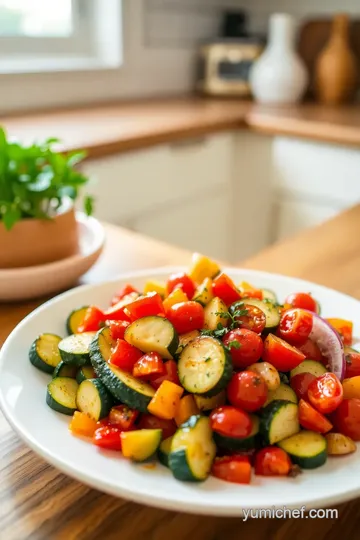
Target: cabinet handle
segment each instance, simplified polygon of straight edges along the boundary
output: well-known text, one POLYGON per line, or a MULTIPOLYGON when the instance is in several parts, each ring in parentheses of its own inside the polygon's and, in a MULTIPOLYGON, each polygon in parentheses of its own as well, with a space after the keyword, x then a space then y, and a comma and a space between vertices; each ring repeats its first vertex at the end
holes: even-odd
POLYGON ((198 136, 200 137, 196 137, 181 139, 177 140, 169 143, 169 147, 174 150, 184 148, 192 147, 197 146, 201 146, 205 145, 208 139, 208 137, 204 136, 198 136))

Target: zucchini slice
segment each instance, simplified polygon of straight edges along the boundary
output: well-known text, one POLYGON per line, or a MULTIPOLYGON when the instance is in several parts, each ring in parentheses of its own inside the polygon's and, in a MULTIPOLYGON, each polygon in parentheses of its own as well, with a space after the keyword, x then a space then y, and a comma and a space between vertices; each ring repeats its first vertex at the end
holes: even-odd
POLYGON ((90 346, 90 354, 91 362, 96 374, 114 397, 122 403, 141 412, 147 412, 147 407, 156 391, 149 385, 134 377, 130 374, 113 365, 108 362, 111 354, 111 347, 114 343, 111 338, 111 333, 109 328, 105 327, 97 333, 90 346))
POLYGON ((279 387, 275 390, 268 392, 268 398, 266 404, 266 405, 275 400, 283 400, 290 401, 296 404, 298 403, 298 399, 294 391, 288 384, 280 383, 279 387))
POLYGON ((309 373, 317 377, 318 377, 329 371, 325 367, 322 363, 312 360, 305 360, 300 363, 297 367, 290 371, 290 378, 291 378, 298 374, 303 373, 309 373))
POLYGON ((58 346, 63 339, 55 334, 45 333, 37 337, 29 349, 29 359, 32 364, 39 369, 44 372, 51 374, 53 373, 55 367, 60 363, 61 359, 58 346))
POLYGON ((76 379, 79 384, 85 380, 88 379, 92 379, 96 377, 96 375, 93 367, 91 366, 85 365, 78 369, 76 375, 76 379))
POLYGON ((46 403, 55 411, 68 415, 72 415, 77 410, 76 399, 77 390, 79 386, 75 379, 66 377, 56 377, 50 382, 47 387, 46 403))
POLYGON ((327 440, 320 434, 315 432, 304 430, 279 442, 278 446, 288 453, 293 463, 297 464, 304 469, 313 469, 322 466, 327 461, 327 440))
POLYGON ((78 367, 67 364, 61 360, 59 364, 58 364, 54 370, 53 374, 53 378, 58 377, 67 377, 75 379, 77 379, 77 368, 78 367))
POLYGON ((133 461, 140 462, 147 460, 153 456, 157 450, 160 444, 162 436, 162 429, 142 429, 140 430, 130 431, 121 433, 121 440, 122 452, 124 456, 133 460, 133 461))
POLYGON ((178 349, 179 341, 178 334, 170 321, 162 317, 156 316, 148 316, 137 320, 128 326, 125 332, 124 339, 129 343, 144 352, 158 352, 163 359, 172 359, 178 349))
POLYGON ((226 392, 227 391, 223 390, 215 395, 211 397, 206 397, 202 395, 198 395, 194 394, 194 399, 197 406, 200 411, 210 411, 216 408, 225 404, 226 402, 226 392))
POLYGON ((221 448, 232 452, 249 450, 257 448, 260 444, 259 427, 260 422, 258 417, 254 415, 251 415, 252 423, 252 428, 251 432, 249 436, 245 438, 228 437, 218 433, 214 432, 213 437, 215 442, 217 446, 221 448))
POLYGON ((186 481, 204 481, 210 474, 211 468, 216 452, 216 446, 212 439, 212 432, 210 426, 210 419, 204 416, 194 415, 188 421, 181 425, 174 435, 172 440, 171 449, 168 460, 170 469, 176 479, 186 481))
POLYGON ((185 347, 187 345, 196 338, 200 336, 200 332, 197 330, 196 330, 180 335, 179 336, 179 345, 177 350, 175 355, 179 355, 185 347))
POLYGON ((214 396, 224 389, 232 376, 232 364, 230 354, 219 340, 209 336, 201 336, 190 342, 181 353, 178 362, 178 372, 181 383, 185 390, 191 393, 201 394, 210 397, 214 396))
POLYGON ((172 436, 162 441, 158 449, 158 458, 160 463, 167 467, 169 467, 169 456, 171 449, 172 442, 173 436, 172 436))
POLYGON ((65 338, 59 343, 59 347, 60 355, 63 361, 68 364, 80 367, 90 362, 89 347, 92 340, 95 335, 95 332, 85 332, 87 333, 76 334, 69 336, 65 338))
POLYGON ((296 404, 289 401, 281 400, 273 400, 261 411, 260 432, 265 445, 270 445, 274 444, 299 432, 300 428, 298 414, 298 407, 296 404))
POLYGON ((107 416, 108 415, 113 404, 113 400, 107 389, 99 379, 85 379, 78 387, 76 398, 76 402, 78 410, 86 414, 92 419, 97 421, 107 416))
POLYGON ((68 334, 71 335, 78 333, 78 329, 83 323, 87 310, 89 306, 84 306, 82 307, 72 311, 69 315, 66 322, 66 329, 68 334))
POLYGON ((262 289, 263 297, 263 298, 265 301, 267 300, 274 304, 278 303, 278 301, 276 293, 274 291, 267 289, 262 289))
MULTIPOLYGON (((245 298, 238 302, 242 304, 242 308, 246 309, 246 305, 256 306, 264 312, 266 318, 265 329, 269 331, 275 328, 279 325, 280 321, 280 314, 279 310, 274 303, 269 300, 263 301, 256 298, 245 298)), ((231 306, 236 309, 236 303, 231 306)))
POLYGON ((193 297, 193 300, 199 302, 201 305, 206 306, 214 297, 212 290, 212 279, 210 278, 205 278, 203 282, 198 286, 193 297))
POLYGON ((208 303, 204 310, 204 328, 210 330, 216 330, 219 324, 224 327, 226 327, 228 323, 228 319, 226 316, 222 316, 222 314, 228 315, 228 310, 226 305, 219 297, 215 297, 208 303))

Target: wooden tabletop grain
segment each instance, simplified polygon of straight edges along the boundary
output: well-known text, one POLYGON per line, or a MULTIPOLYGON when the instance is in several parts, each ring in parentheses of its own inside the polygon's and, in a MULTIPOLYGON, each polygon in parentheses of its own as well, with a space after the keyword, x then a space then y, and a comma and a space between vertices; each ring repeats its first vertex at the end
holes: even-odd
MULTIPOLYGON (((339 540, 354 540, 359 537, 360 523, 360 499, 339 505, 339 519, 319 519, 249 520, 245 522, 238 518, 203 517, 166 511, 143 506, 103 494, 65 476, 29 450, 12 430, 4 418, 0 415, 0 540, 50 540, 54 539, 75 540, 141 540, 147 538, 153 540, 181 540, 189 537, 198 540, 238 540, 242 538, 256 540, 339 540)), ((274 246, 239 265, 247 267, 278 272, 315 281, 335 288, 360 299, 360 205, 319 227, 290 240, 274 246)), ((92 282, 111 277, 117 273, 142 268, 187 263, 189 254, 181 250, 109 225, 107 248, 97 267, 85 277, 85 281, 92 282)), ((40 301, 0 306, 0 345, 23 316, 39 305, 40 301)))

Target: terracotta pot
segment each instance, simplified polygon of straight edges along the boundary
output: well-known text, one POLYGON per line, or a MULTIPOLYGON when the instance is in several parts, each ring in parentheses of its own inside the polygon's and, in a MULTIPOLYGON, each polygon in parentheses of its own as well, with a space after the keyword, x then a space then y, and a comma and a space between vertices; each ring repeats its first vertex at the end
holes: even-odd
POLYGON ((0 221, 0 268, 14 268, 31 266, 44 264, 69 257, 77 253, 79 248, 78 239, 78 229, 73 206, 66 202, 59 210, 57 215, 51 220, 25 219, 15 224, 13 228, 8 232, 0 221))

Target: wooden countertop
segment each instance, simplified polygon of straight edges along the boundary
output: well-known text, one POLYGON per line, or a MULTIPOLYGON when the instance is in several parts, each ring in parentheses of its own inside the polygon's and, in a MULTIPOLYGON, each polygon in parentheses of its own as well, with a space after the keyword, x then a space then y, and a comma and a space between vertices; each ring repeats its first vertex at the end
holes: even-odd
POLYGON ((224 130, 247 129, 272 135, 285 135, 351 146, 360 147, 360 105, 334 108, 309 103, 286 107, 270 107, 239 100, 218 100, 189 97, 181 99, 158 100, 100 105, 92 107, 0 118, 0 125, 4 125, 10 134, 27 141, 41 140, 54 135, 62 140, 65 150, 86 149, 91 157, 98 157, 151 146, 183 138, 198 136, 224 130))
MULTIPOLYGON (((67 477, 45 462, 25 446, 11 429, 0 413, 0 538, 6 540, 34 539, 39 540, 95 540, 102 538, 109 540, 135 540, 147 537, 158 540, 181 540, 188 537, 204 540, 251 538, 255 540, 281 540, 294 539, 321 540, 356 539, 360 526, 360 510, 359 499, 340 505, 338 519, 309 519, 247 520, 196 516, 150 508, 103 494, 67 477)), ((317 228, 304 233, 291 240, 279 244, 240 264, 247 267, 275 271, 316 281, 360 298, 359 268, 360 264, 360 204, 352 209, 317 228)), ((112 226, 107 229, 108 241, 103 257, 85 280, 91 282, 107 278, 118 272, 167 264, 187 263, 189 254, 184 251, 112 226), (117 255, 121 245, 121 258, 117 255)), ((0 305, 0 344, 20 320, 40 302, 0 305)))

